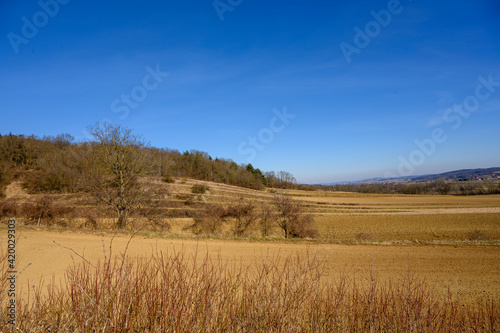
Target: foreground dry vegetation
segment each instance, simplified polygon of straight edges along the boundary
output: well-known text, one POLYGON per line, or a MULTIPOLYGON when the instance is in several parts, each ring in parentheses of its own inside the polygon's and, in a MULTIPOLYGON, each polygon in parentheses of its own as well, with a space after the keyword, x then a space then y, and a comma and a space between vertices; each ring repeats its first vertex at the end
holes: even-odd
MULTIPOLYGON (((308 249, 304 252, 282 255, 268 252, 254 257, 254 261, 247 265, 224 259, 222 254, 214 255, 197 247, 193 249, 169 250, 158 244, 145 256, 131 255, 135 240, 130 245, 126 239, 122 239, 126 244, 123 250, 115 256, 112 245, 101 247, 101 259, 97 261, 78 258, 65 272, 65 280, 59 284, 55 278, 51 283, 29 289, 27 296, 19 298, 16 328, 23 332, 239 332, 247 331, 264 332, 407 331, 430 332, 492 332, 500 330, 500 307, 497 300, 486 297, 466 305, 453 293, 439 294, 410 267, 398 278, 380 279, 373 265, 366 276, 355 276, 343 273, 333 280, 327 273, 328 264, 319 252, 308 249)), ((7 329, 7 319, 4 312, 1 325, 3 330, 7 329)), ((6 269, 4 256, 1 261, 4 283, 6 269)), ((5 294, 0 301, 5 305, 5 294)))

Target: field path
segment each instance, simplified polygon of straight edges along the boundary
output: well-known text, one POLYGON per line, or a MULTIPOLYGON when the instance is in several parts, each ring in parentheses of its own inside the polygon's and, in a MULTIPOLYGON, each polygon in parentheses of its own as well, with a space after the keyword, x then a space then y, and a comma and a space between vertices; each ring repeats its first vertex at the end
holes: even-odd
MULTIPOLYGON (((500 213, 500 207, 486 207, 482 208, 446 208, 424 209, 398 209, 401 211, 397 211, 394 208, 393 211, 379 211, 379 212, 372 210, 355 210, 353 209, 349 211, 349 214, 374 215, 417 215, 440 214, 469 214, 496 213, 496 214, 500 213)), ((325 215, 346 215, 346 212, 338 212, 326 213, 322 212, 320 213, 311 213, 318 215, 318 214, 325 215)))

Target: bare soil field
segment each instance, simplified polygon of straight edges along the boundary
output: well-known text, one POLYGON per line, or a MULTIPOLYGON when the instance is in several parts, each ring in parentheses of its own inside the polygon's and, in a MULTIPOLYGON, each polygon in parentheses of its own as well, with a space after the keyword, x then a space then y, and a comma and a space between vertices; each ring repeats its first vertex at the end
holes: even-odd
MULTIPOLYGON (((169 252, 174 251, 184 251, 189 254, 195 253, 196 249, 202 254, 208 253, 231 264, 248 266, 270 256, 285 257, 290 254, 308 252, 324 262, 324 274, 329 279, 337 279, 344 274, 362 284, 370 281, 371 271, 379 280, 402 279, 410 272, 425 280, 438 293, 443 295, 449 290, 465 303, 470 303, 481 298, 500 299, 500 247, 462 246, 411 246, 393 245, 385 246, 293 243, 261 242, 216 240, 199 240, 134 237, 131 241, 128 235, 118 234, 113 238, 111 255, 109 247, 112 238, 112 234, 106 234, 102 237, 98 233, 49 231, 23 228, 18 231, 18 243, 17 247, 19 274, 18 287, 22 292, 23 297, 27 297, 27 291, 34 286, 47 285, 53 280, 57 284, 65 279, 65 271, 73 263, 83 262, 79 255, 94 263, 104 258, 103 248, 107 256, 124 252, 128 248, 127 253, 133 257, 147 257, 156 251, 169 252)), ((1 248, 6 246, 6 229, 1 228, 1 248)))

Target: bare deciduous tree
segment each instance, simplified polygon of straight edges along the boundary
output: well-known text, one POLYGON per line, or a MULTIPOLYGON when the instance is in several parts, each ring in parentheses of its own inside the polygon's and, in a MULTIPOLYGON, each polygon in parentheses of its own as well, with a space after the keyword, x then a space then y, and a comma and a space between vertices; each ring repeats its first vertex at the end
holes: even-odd
POLYGON ((228 207, 226 215, 232 218, 233 225, 232 226, 234 236, 243 236, 255 220, 255 216, 254 209, 255 211, 255 206, 253 202, 249 202, 245 203, 243 198, 240 198, 239 203, 232 206, 228 207))
POLYGON ((290 196, 283 193, 274 193, 273 203, 277 210, 276 220, 277 224, 284 232, 284 238, 293 237, 317 237, 317 232, 313 226, 313 219, 311 215, 304 214, 302 205, 297 201, 293 200, 290 196))
POLYGON ((126 227, 129 214, 148 196, 148 191, 139 183, 139 177, 147 174, 148 166, 148 161, 145 148, 147 145, 140 136, 132 134, 131 130, 118 125, 114 126, 108 123, 101 123, 89 128, 89 133, 97 140, 89 143, 87 176, 86 180, 91 194, 98 202, 110 206, 116 211, 117 217, 116 227, 121 228, 126 227))
POLYGON ((193 224, 187 227, 186 229, 191 229, 193 233, 197 235, 202 234, 215 234, 219 230, 227 216, 227 211, 225 207, 221 205, 217 204, 208 204, 202 210, 198 210, 193 218, 193 224))
POLYGON ((267 237, 269 234, 273 226, 276 217, 272 207, 271 207, 267 205, 263 205, 261 209, 261 213, 259 215, 259 224, 262 237, 267 237))

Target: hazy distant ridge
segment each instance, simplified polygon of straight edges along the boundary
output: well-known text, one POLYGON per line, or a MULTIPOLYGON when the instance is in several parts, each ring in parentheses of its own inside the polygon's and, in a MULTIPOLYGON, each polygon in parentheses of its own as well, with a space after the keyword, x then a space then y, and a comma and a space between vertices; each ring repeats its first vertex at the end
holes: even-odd
POLYGON ((402 181, 411 182, 419 182, 430 181, 442 178, 446 180, 471 180, 488 179, 500 177, 500 167, 493 167, 491 168, 463 169, 436 174, 421 175, 391 178, 385 178, 379 177, 354 181, 327 183, 322 185, 327 185, 346 184, 350 183, 354 184, 367 183, 381 183, 404 182, 402 181))

